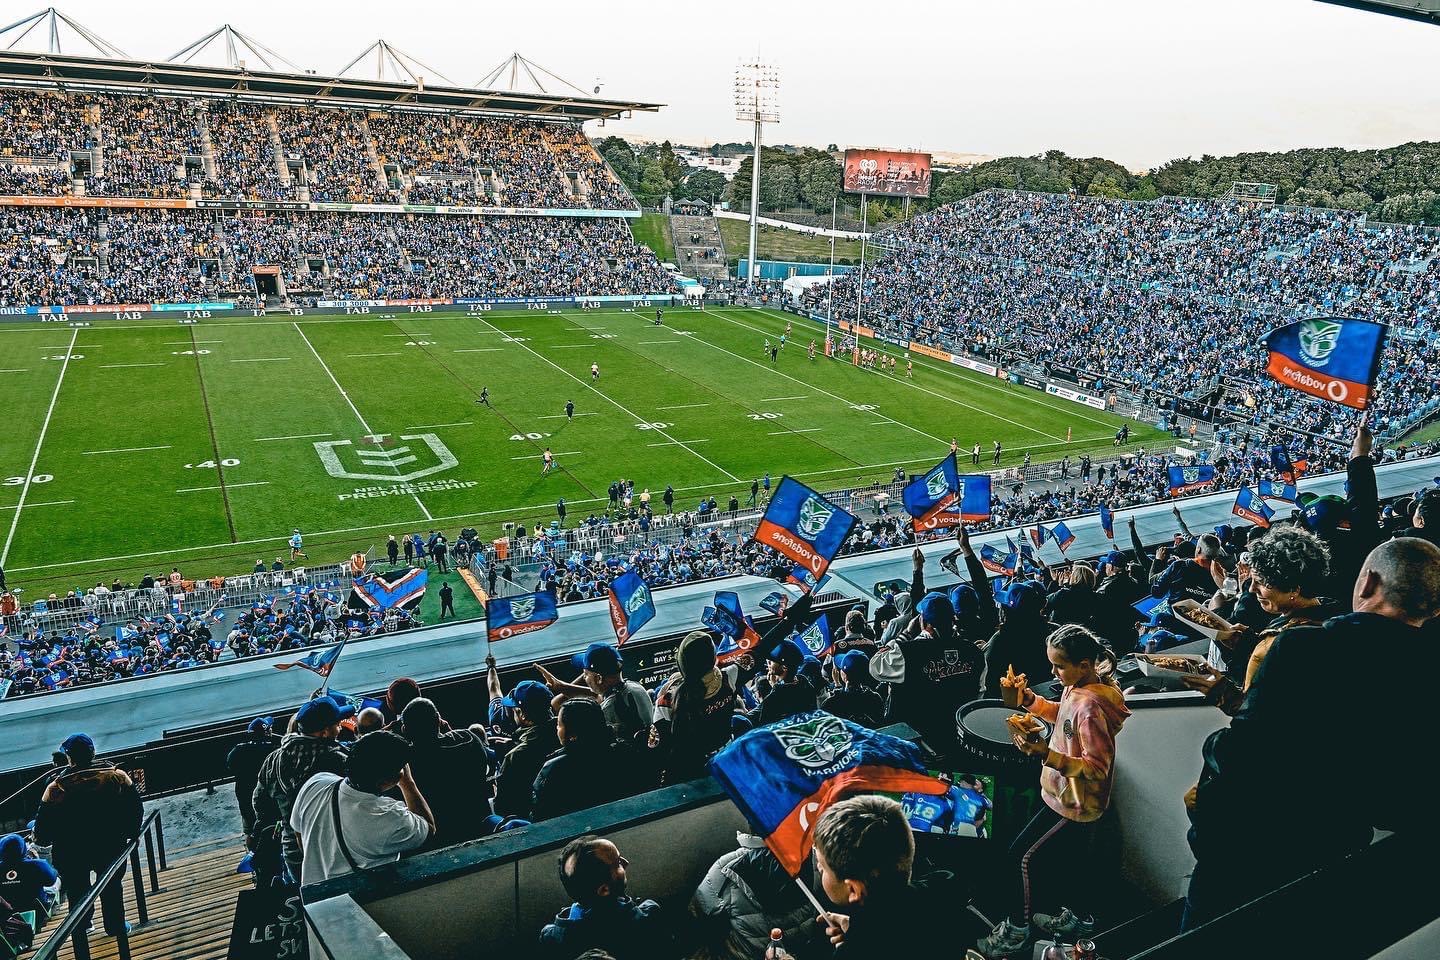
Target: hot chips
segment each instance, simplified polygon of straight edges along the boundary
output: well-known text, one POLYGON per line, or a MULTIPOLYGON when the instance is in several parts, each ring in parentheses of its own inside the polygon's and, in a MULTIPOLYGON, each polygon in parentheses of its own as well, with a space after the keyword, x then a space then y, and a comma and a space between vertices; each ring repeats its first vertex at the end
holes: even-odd
POLYGON ((1026 682, 1026 677, 1025 673, 1017 674, 1014 671, 1013 664, 1009 664, 1007 674, 1000 677, 999 682, 1001 687, 1011 689, 1024 686, 1026 682))
POLYGON ((1204 672, 1199 662, 1187 657, 1159 655, 1145 655, 1144 659, 1156 667, 1162 669, 1191 674, 1200 674, 1204 672))
POLYGON ((1006 716, 1006 723, 1016 731, 1028 736, 1043 731, 1043 725, 1038 719, 1031 715, 1017 713, 1006 716))

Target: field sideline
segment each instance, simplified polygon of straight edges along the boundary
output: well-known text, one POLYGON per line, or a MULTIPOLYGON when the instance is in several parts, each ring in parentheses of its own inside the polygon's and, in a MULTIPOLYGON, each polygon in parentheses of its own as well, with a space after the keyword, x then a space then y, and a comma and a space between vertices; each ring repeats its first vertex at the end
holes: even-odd
MULTIPOLYGON (((701 495, 746 497, 753 477, 791 473, 822 489, 889 477, 895 468, 924 469, 943 456, 953 435, 964 448, 1001 439, 1011 466, 1029 449, 1037 461, 1109 449, 1118 418, 917 356, 914 380, 862 370, 839 360, 807 360, 805 347, 820 328, 771 310, 675 308, 657 328, 651 311, 452 313, 214 320, 192 325, 98 321, 92 328, 34 324, 0 326, 0 389, 10 426, 0 439, 0 552, 9 580, 33 596, 179 567, 186 576, 247 573, 256 559, 273 560, 294 526, 305 532, 311 563, 335 562, 356 549, 382 548, 386 534, 475 525, 488 540, 505 521, 553 520, 557 498, 567 499, 571 524, 602 506, 610 481, 625 476, 658 496, 668 482, 677 489, 677 508, 692 508, 701 495), (794 336, 774 367, 762 353, 764 339, 777 339, 791 318, 794 336), (552 447, 560 469, 541 478, 540 453, 552 447), (573 422, 563 416, 567 399, 577 404, 573 422), (492 409, 474 402, 488 386, 492 409)), ((1140 443, 1160 436, 1141 425, 1140 443)))

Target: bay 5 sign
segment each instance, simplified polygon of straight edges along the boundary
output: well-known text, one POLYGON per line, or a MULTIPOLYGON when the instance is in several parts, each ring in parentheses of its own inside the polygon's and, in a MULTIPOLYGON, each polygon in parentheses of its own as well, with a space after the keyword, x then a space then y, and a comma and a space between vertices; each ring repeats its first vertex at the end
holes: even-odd
POLYGON ((818 579, 829 566, 858 520, 855 516, 828 501, 817 492, 787 475, 782 478, 753 537, 756 541, 770 547, 808 570, 818 579))
POLYGON ((1265 339, 1269 354, 1267 372, 1286 387, 1362 411, 1368 407, 1389 328, 1385 325, 1356 319, 1313 317, 1280 327, 1270 332, 1265 339))

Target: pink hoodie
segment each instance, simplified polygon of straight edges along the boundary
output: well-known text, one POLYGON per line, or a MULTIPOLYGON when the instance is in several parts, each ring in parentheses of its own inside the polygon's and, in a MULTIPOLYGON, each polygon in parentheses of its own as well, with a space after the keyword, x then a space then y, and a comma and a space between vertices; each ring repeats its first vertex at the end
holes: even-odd
POLYGON ((1107 809, 1112 786, 1116 735, 1129 713, 1120 690, 1109 684, 1098 682, 1081 687, 1065 688, 1058 704, 1037 696, 1027 709, 1053 724, 1050 748, 1041 777, 1043 801, 1056 813, 1072 821, 1087 822, 1098 819, 1107 809))

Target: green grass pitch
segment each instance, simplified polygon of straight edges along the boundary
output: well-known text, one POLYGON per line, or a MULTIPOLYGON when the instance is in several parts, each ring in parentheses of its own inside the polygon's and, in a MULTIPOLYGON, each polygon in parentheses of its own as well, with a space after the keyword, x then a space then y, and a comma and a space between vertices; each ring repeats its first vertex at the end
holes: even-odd
MULTIPOLYGON (((752 477, 790 473, 823 490, 889 477, 895 468, 926 469, 943 456, 953 435, 964 448, 1001 439, 1011 466, 1029 449, 1037 461, 1109 449, 1118 418, 917 356, 914 380, 862 370, 845 361, 806 358, 806 345, 821 329, 795 317, 793 337, 774 366, 761 352, 765 338, 777 339, 788 318, 773 311, 674 308, 657 328, 651 311, 542 312, 206 320, 193 325, 96 321, 93 326, 9 325, 0 328, 0 392, 8 423, 0 438, 0 535, 9 581, 27 587, 27 597, 178 567, 188 577, 243 573, 281 553, 292 527, 303 529, 311 564, 340 561, 356 549, 383 548, 385 535, 475 525, 487 539, 500 535, 502 522, 552 520, 557 498, 567 499, 571 523, 602 507, 610 481, 629 477, 656 497, 668 482, 676 487, 678 507, 691 508, 702 495, 746 497, 752 477), (540 454, 551 446, 561 469, 542 478, 540 454), (492 410, 475 404, 481 387, 489 387, 492 410), (423 471, 402 490, 394 478, 423 471), (573 423, 563 417, 567 399, 577 406, 573 423)), ((1159 437, 1141 426, 1141 443, 1159 437)))

